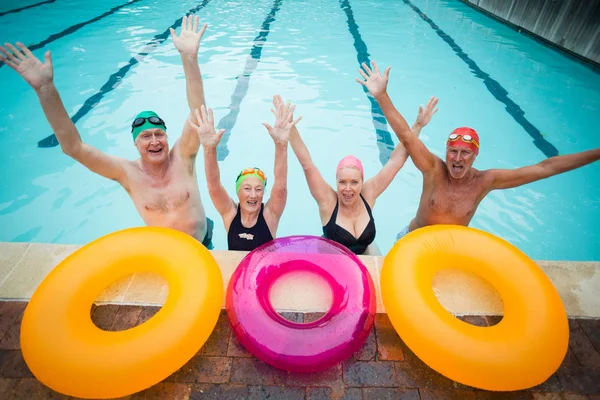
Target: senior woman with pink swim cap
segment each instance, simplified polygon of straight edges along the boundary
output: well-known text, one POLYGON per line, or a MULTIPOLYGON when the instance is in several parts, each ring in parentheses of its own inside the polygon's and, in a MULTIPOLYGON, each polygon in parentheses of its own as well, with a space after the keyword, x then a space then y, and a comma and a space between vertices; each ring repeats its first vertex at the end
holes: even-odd
MULTIPOLYGON (((295 125, 291 130, 289 142, 304 171, 311 194, 318 204, 324 237, 337 242, 345 246, 356 254, 381 254, 374 242, 376 231, 372 210, 376 200, 388 186, 407 160, 408 153, 402 144, 398 144, 392 153, 389 160, 377 174, 368 180, 364 181, 364 169, 359 159, 350 155, 343 158, 339 163, 336 170, 336 178, 337 186, 335 190, 326 182, 313 162, 306 146, 302 140, 295 125)), ((427 125, 433 115, 436 111, 437 99, 432 97, 425 108, 419 107, 419 115, 412 128, 413 133, 418 136, 422 128, 427 125)), ((277 95, 273 100, 276 108, 284 101, 277 95)))

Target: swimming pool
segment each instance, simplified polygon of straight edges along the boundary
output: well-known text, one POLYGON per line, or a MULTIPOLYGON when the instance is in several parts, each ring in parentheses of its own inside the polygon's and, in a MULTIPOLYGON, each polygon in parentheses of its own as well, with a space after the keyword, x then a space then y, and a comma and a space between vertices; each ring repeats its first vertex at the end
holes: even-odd
MULTIPOLYGON (((168 35, 168 28, 179 23, 182 15, 192 9, 209 27, 203 38, 199 57, 208 105, 214 109, 219 126, 227 129, 219 152, 221 177, 232 196, 235 178, 243 167, 259 166, 272 174, 273 142, 260 122, 273 122, 270 106, 272 95, 278 93, 297 104, 297 115, 304 116, 298 128, 325 180, 335 184, 335 165, 346 153, 362 158, 367 179, 380 169, 397 140, 356 81, 358 60, 375 59, 381 67, 392 65, 388 90, 397 107, 412 125, 418 109, 432 95, 440 97, 439 111, 420 136, 432 151, 443 157, 447 133, 457 126, 470 125, 479 131, 483 149, 474 166, 478 168, 512 168, 538 162, 557 151, 564 154, 600 147, 597 125, 600 112, 600 75, 584 65, 477 12, 459 1, 441 0, 367 1, 349 0, 260 0, 251 2, 220 0, 106 0, 88 3, 81 0, 32 0, 20 3, 16 12, 14 3, 2 0, 0 4, 1 43, 21 41, 29 46, 42 43, 34 53, 41 59, 46 48, 52 50, 56 86, 84 141, 114 155, 133 159, 137 156, 129 131, 131 120, 140 109, 154 109, 166 120, 172 144, 179 135, 188 112, 181 60, 168 35)), ((11 69, 0 66, 0 143, 3 154, 0 163, 0 241, 28 241, 83 244, 113 231, 143 224, 126 192, 117 184, 93 174, 52 146, 51 131, 33 90, 11 69)), ((536 259, 571 260, 600 260, 600 190, 598 181, 600 162, 575 171, 512 190, 493 192, 482 203, 471 224, 508 240, 536 259)), ((385 254, 394 243, 396 233, 415 215, 423 180, 410 159, 374 207, 378 246, 385 254)), ((279 227, 278 235, 322 234, 317 206, 310 196, 302 171, 290 148, 288 202, 279 227)), ((217 249, 226 249, 226 235, 206 188, 201 154, 197 161, 201 195, 208 214, 215 222, 214 242, 217 249)))

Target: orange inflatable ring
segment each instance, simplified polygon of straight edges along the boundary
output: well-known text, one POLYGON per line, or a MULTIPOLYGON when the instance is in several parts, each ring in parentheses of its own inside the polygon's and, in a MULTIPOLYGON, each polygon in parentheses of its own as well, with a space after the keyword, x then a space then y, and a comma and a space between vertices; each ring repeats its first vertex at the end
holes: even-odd
POLYGON ((161 381, 180 368, 196 354, 215 327, 223 301, 223 283, 220 270, 210 252, 192 237, 171 229, 152 227, 143 227, 124 230, 104 236, 78 249, 53 269, 36 290, 26 308, 22 322, 20 339, 23 356, 28 366, 37 379, 55 391, 80 398, 112 398, 126 396, 147 388, 161 381), (91 306, 98 295, 108 285, 135 272, 153 272, 161 275, 169 284, 169 295, 164 305, 155 316, 143 324, 127 330, 114 332, 104 331, 95 326, 90 317, 91 306))
POLYGON ((410 349, 426 364, 443 375, 460 383, 487 390, 506 391, 525 389, 543 383, 558 369, 567 352, 569 336, 568 320, 560 297, 551 282, 535 262, 511 244, 486 232, 461 226, 437 225, 415 230, 398 241, 385 258, 381 273, 381 285, 383 302, 393 326, 410 349), (434 276, 443 268, 454 268, 466 270, 485 279, 496 288, 504 302, 504 317, 498 324, 490 327, 477 327, 457 319, 438 302, 432 287, 434 276))

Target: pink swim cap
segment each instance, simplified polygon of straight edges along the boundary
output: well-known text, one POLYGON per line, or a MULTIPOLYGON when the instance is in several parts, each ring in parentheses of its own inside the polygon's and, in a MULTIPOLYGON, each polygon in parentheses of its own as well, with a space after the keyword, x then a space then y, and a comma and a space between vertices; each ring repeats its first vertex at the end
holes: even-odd
POLYGON ((357 168, 361 172, 361 176, 364 180, 364 170, 361 161, 357 158, 351 155, 347 155, 349 156, 344 157, 339 163, 336 170, 336 175, 337 173, 342 168, 347 167, 349 166, 357 168))

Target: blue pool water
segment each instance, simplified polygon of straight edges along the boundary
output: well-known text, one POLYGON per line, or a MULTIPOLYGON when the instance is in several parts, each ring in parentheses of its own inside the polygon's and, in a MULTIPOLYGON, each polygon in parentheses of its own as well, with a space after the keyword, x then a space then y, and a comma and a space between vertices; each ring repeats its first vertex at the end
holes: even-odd
MULTIPOLYGON (((335 183, 335 166, 342 156, 352 153, 363 160, 367 178, 378 172, 397 140, 356 81, 358 60, 375 59, 382 67, 392 66, 388 91, 400 111, 412 124, 419 108, 432 95, 440 97, 439 110, 420 137, 432 151, 443 157, 447 133, 457 126, 470 125, 480 132, 483 149, 474 166, 481 168, 514 168, 538 162, 557 151, 563 154, 599 147, 600 75, 584 65, 477 12, 459 1, 439 0, 382 1, 368 0, 258 0, 253 2, 218 0, 107 0, 92 2, 69 0, 15 2, 0 0, 0 42, 20 41, 40 48, 34 52, 40 59, 46 49, 52 50, 56 84, 69 114, 75 119, 83 140, 111 154, 133 159, 137 156, 128 128, 133 117, 140 109, 153 109, 166 119, 172 144, 179 137, 187 112, 184 77, 178 54, 166 31, 191 9, 210 25, 201 44, 199 60, 204 80, 206 99, 221 127, 228 129, 219 152, 222 180, 232 196, 234 181, 241 168, 258 165, 272 174, 273 142, 260 122, 273 122, 269 104, 275 92, 297 104, 297 115, 304 116, 298 128, 327 182, 335 183)), ((0 241, 28 241, 83 244, 113 231, 143 224, 127 194, 118 184, 95 175, 60 152, 60 147, 38 147, 52 144, 51 131, 33 90, 11 69, 3 65, 0 69, 0 241)), ((600 162, 575 171, 512 190, 493 192, 482 203, 471 225, 507 239, 535 259, 574 260, 600 260, 600 189, 598 183, 600 162)), ((396 233, 415 215, 423 180, 410 159, 374 207, 378 245, 385 254, 393 245, 396 233)), ((290 148, 288 203, 277 234, 322 234, 317 206, 310 196, 301 168, 290 148)), ((209 217, 216 221, 214 240, 217 249, 226 249, 225 231, 208 195, 200 156, 197 161, 201 194, 209 217)))

